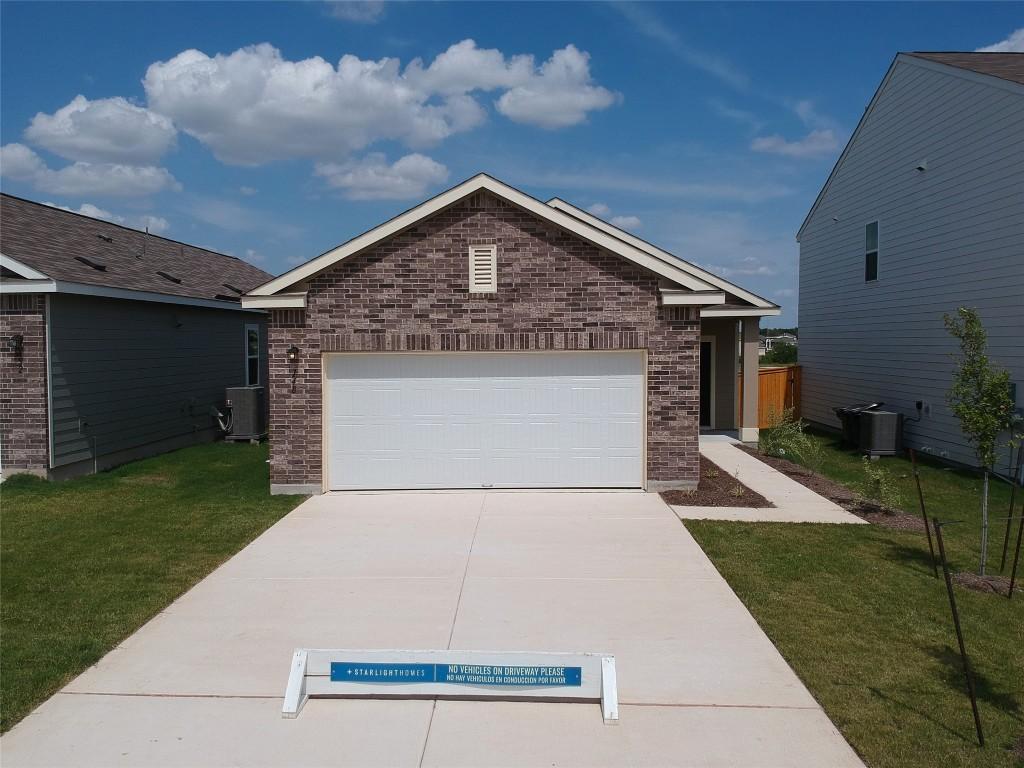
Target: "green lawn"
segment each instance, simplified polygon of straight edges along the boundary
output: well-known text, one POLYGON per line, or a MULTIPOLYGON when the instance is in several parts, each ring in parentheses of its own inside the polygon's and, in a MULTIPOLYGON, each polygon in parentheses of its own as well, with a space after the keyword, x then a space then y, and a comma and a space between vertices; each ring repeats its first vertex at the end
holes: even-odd
POLYGON ((93 663, 132 632, 298 504, 302 496, 269 496, 265 446, 214 442, 126 465, 102 474, 56 483, 18 475, 0 485, 0 623, 3 632, 0 641, 0 724, 5 731, 56 690, 93 663))
MULTIPOLYGON (((956 588, 968 650, 975 670, 987 748, 977 748, 944 583, 932 577, 925 535, 877 527, 800 524, 758 524, 689 521, 685 524, 868 766, 975 766, 989 768, 1024 764, 1009 753, 1015 740, 1024 737, 1024 594, 1013 599, 956 588)), ((977 568, 980 524, 978 477, 929 464, 922 466, 922 482, 931 513, 966 523, 948 528, 947 550, 956 570, 977 568)), ((818 436, 825 448, 824 474, 847 484, 861 480, 860 458, 838 448, 833 438, 818 436)), ((901 476, 906 511, 919 512, 908 460, 887 457, 882 464, 901 476)), ((993 516, 1006 516, 1009 489, 993 485, 993 516)), ((1002 540, 1002 522, 993 529, 990 562, 997 570, 1002 540)))

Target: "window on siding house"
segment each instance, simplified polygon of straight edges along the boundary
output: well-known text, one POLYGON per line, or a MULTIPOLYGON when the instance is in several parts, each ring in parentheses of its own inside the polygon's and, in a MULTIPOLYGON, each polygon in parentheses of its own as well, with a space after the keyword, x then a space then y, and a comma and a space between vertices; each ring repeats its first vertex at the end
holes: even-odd
POLYGON ((865 281, 869 282, 878 280, 878 221, 867 223, 865 230, 865 281))
POLYGON ((469 292, 474 293, 493 293, 497 291, 497 279, 496 246, 491 245, 469 246, 469 292))
POLYGON ((246 386, 256 386, 260 384, 261 352, 259 326, 255 324, 246 324, 245 329, 246 380, 246 386))

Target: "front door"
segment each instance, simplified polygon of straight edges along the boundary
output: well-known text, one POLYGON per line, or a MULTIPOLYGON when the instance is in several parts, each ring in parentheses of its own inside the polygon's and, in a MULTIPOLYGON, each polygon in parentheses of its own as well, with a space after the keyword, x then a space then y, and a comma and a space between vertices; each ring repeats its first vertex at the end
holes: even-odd
POLYGON ((711 341, 700 341, 700 391, 699 422, 701 427, 712 428, 712 377, 713 345, 711 341))

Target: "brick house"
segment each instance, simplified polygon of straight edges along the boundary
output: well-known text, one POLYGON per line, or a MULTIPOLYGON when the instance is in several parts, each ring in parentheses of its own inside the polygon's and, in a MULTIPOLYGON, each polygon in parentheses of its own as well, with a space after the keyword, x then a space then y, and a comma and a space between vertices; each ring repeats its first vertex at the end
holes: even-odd
POLYGON ((243 307, 269 310, 271 488, 277 493, 359 489, 521 487, 631 487, 655 490, 696 485, 699 428, 737 430, 744 439, 756 439, 758 326, 760 316, 779 314, 779 307, 558 199, 544 203, 482 173, 251 291, 242 300, 243 307), (737 414, 736 383, 741 356, 745 393, 737 414))
POLYGON ((240 295, 272 277, 266 272, 235 258, 3 193, 0 197, 0 473, 1 477, 24 471, 55 480, 97 471, 134 459, 215 438, 220 434, 211 407, 222 408, 226 386, 262 386, 266 377, 266 313, 242 308, 240 295))

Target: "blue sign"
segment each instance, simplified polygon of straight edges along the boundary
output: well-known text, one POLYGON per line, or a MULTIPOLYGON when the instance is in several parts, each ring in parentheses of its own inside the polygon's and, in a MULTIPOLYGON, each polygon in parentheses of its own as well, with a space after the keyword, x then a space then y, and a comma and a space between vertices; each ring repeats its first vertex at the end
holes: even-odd
POLYGON ((338 662, 330 662, 330 678, 332 682, 341 682, 379 684, 435 683, 461 685, 516 687, 580 687, 582 683, 582 668, 578 666, 525 666, 503 665, 338 662))

